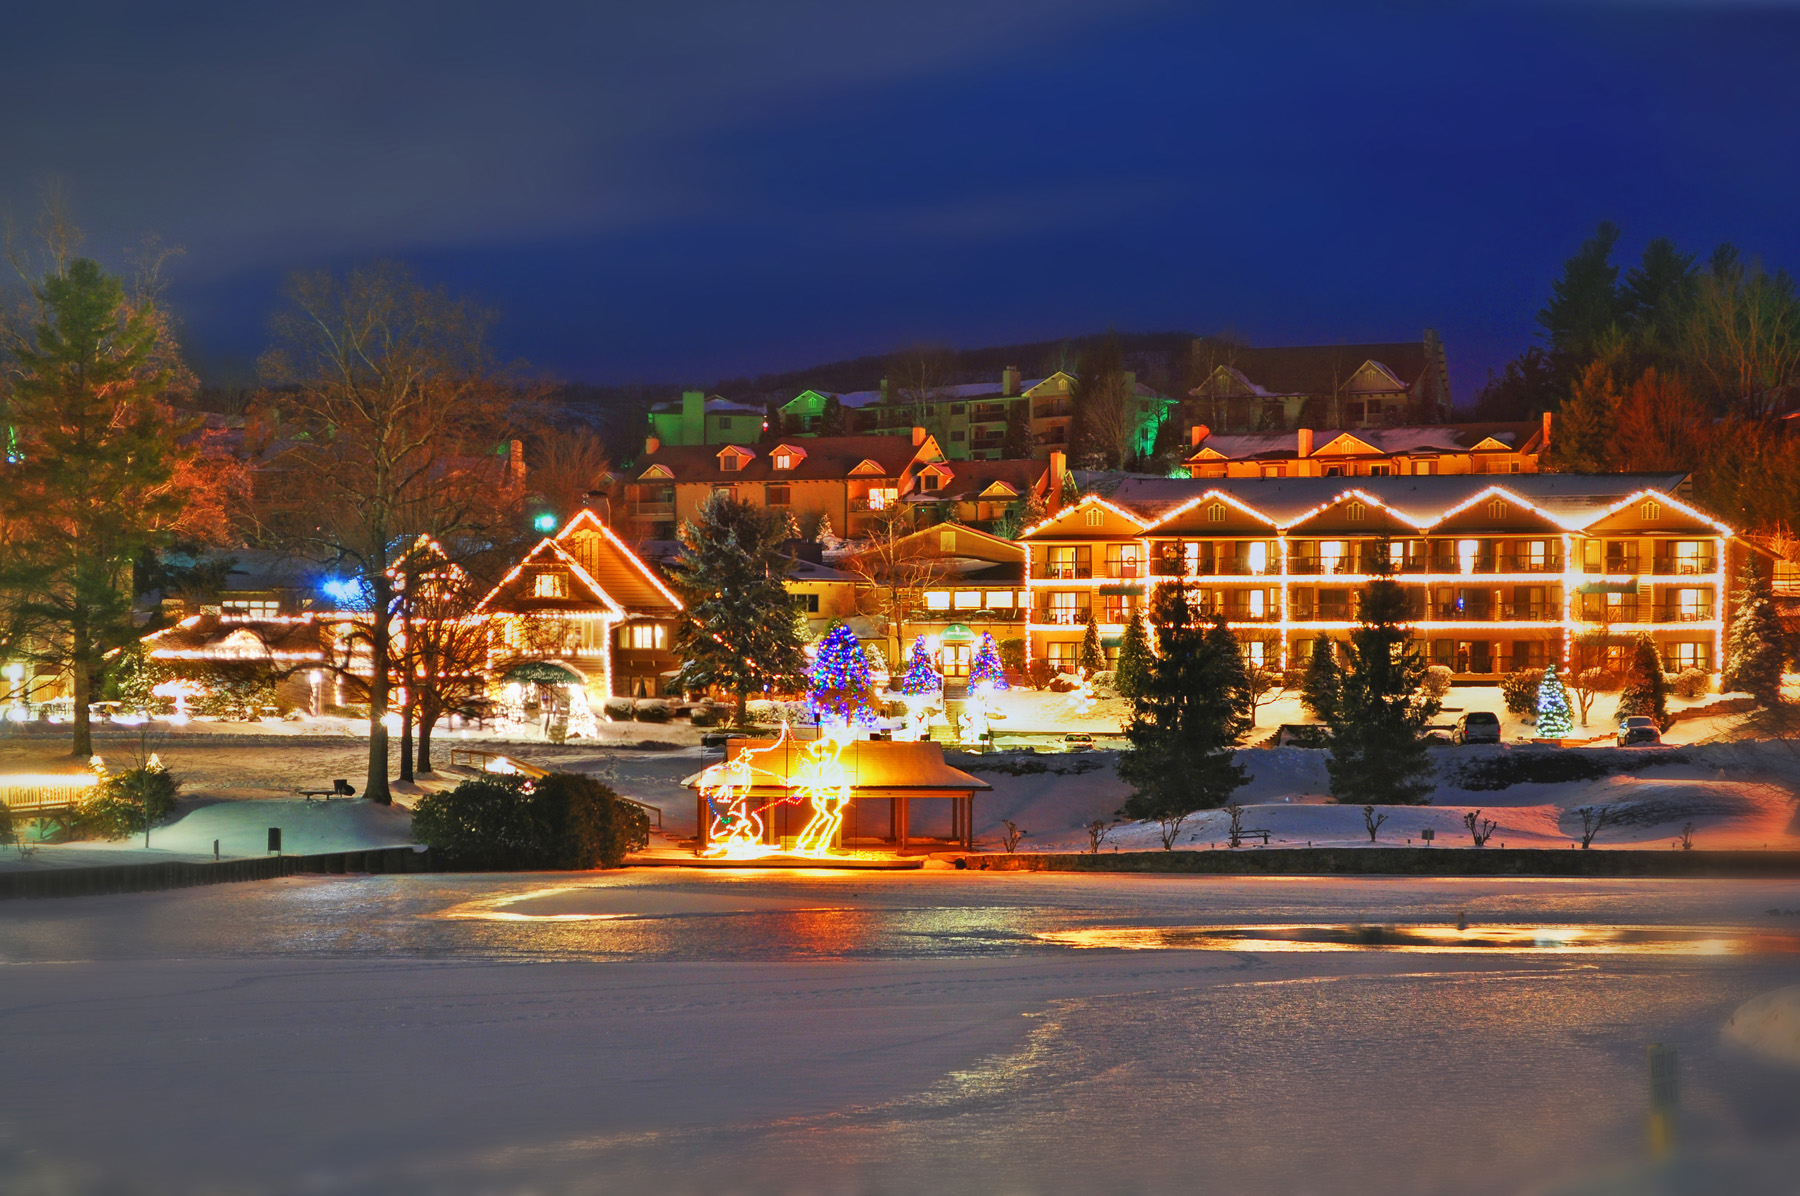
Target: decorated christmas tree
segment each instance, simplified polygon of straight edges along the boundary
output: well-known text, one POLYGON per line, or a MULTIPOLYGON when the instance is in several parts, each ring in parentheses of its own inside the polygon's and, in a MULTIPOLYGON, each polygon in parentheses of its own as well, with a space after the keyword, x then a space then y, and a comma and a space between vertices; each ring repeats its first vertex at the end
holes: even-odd
POLYGON ((972 663, 969 681, 970 689, 985 687, 992 691, 1008 689, 997 645, 991 633, 984 633, 972 663))
POLYGON ((808 699, 809 710, 824 724, 848 726, 872 726, 875 721, 873 680, 870 667, 857 637, 841 622, 834 622, 819 643, 813 663, 808 699))
POLYGON ((1558 675, 1556 666, 1552 665, 1546 669, 1538 690, 1536 707, 1537 711, 1537 734, 1539 738, 1552 739, 1562 739, 1572 734, 1573 724, 1566 690, 1558 675))
POLYGON ((901 692, 909 696, 927 696, 936 694, 942 688, 942 678, 936 670, 923 636, 915 637, 908 659, 907 668, 900 686, 901 692))

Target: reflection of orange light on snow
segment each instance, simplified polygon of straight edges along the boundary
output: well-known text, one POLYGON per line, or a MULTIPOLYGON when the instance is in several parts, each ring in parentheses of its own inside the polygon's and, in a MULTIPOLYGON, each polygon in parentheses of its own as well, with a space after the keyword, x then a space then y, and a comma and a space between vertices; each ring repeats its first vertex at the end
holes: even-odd
POLYGON ((790 727, 785 721, 776 740, 765 748, 745 750, 710 770, 711 780, 702 782, 700 791, 710 816, 706 857, 750 859, 779 854, 821 857, 836 854, 836 843, 852 788, 840 758, 848 730, 835 730, 808 744, 792 773, 784 775, 766 766, 764 759, 793 744, 790 727), (789 850, 763 842, 765 829, 760 811, 751 807, 751 791, 758 782, 788 791, 783 802, 808 802, 814 813, 789 850))

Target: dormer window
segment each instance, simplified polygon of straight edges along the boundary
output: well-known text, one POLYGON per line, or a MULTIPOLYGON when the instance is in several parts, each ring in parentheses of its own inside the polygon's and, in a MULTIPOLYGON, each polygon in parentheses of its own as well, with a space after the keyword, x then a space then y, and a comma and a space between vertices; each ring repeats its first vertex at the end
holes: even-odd
POLYGON ((771 464, 774 469, 780 471, 794 470, 806 456, 805 451, 790 444, 784 443, 776 447, 771 454, 771 464))
POLYGON ((720 467, 722 471, 729 472, 735 472, 739 470, 740 466, 740 458, 734 455, 720 457, 720 467))
POLYGON ((935 473, 925 473, 919 477, 919 487, 921 491, 935 492, 942 488, 942 477, 935 473))
POLYGON ((755 455, 739 446, 729 446, 718 454, 719 467, 722 472, 740 472, 745 462, 752 460, 755 455))

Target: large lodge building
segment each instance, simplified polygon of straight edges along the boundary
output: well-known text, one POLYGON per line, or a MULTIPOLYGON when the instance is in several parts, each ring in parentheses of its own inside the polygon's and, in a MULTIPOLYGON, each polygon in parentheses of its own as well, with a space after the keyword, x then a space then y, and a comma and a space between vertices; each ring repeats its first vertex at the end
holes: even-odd
POLYGON ((1157 585, 1185 584, 1206 614, 1224 616, 1253 661, 1278 669, 1303 665, 1319 636, 1345 640, 1356 625, 1356 594, 1374 573, 1371 557, 1384 543, 1390 566, 1412 601, 1414 635, 1431 663, 1448 666, 1460 683, 1493 680, 1510 671, 1552 664, 1592 667, 1600 656, 1620 657, 1640 632, 1650 633, 1669 672, 1692 668, 1717 673, 1722 655, 1729 580, 1747 547, 1723 524, 1678 497, 1686 475, 1520 474, 1499 482, 1483 476, 1431 476, 1180 479, 1127 478, 1107 497, 1089 494, 1020 534, 1028 548, 1029 652, 1071 670, 1091 617, 1111 658, 1129 619, 1139 616, 1157 585))

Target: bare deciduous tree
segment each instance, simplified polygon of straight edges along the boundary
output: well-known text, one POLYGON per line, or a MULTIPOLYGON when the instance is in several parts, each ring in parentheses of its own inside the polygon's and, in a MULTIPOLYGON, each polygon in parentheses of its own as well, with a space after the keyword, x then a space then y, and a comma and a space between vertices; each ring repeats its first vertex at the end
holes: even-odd
POLYGON ((1366 830, 1372 843, 1376 842, 1378 830, 1388 819, 1387 813, 1376 815, 1374 805, 1364 805, 1362 811, 1366 830))
POLYGON ((1475 848, 1483 848, 1497 828, 1497 822, 1481 819, 1482 810, 1478 809, 1471 812, 1466 812, 1463 817, 1463 823, 1471 835, 1475 848))

